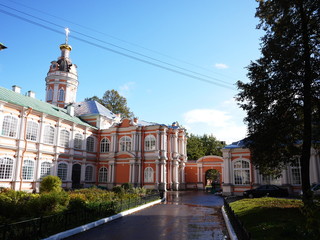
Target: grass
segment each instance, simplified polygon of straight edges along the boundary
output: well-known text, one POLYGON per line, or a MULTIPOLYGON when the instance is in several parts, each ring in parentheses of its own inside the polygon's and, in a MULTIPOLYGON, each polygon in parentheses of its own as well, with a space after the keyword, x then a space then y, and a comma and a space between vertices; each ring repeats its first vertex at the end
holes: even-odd
POLYGON ((230 203, 230 205, 234 211, 239 217, 244 224, 246 229, 251 233, 252 239, 266 239, 270 240, 287 239, 293 240, 294 239, 304 239, 304 235, 303 231, 305 224, 305 218, 300 209, 303 205, 302 200, 292 199, 264 198, 257 198, 255 199, 244 199, 230 203))

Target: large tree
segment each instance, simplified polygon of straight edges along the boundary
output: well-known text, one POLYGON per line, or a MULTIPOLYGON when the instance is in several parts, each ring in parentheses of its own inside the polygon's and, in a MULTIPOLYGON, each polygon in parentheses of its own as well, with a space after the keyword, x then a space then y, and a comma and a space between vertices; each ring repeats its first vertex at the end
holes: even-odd
POLYGON ((240 105, 247 113, 245 120, 248 125, 248 137, 247 142, 252 154, 252 159, 256 166, 264 173, 278 173, 282 166, 296 161, 297 156, 300 156, 303 196, 305 205, 311 204, 312 198, 309 173, 310 161, 310 154, 313 140, 319 140, 319 131, 312 131, 319 128, 319 81, 320 63, 319 59, 320 39, 320 0, 260 0, 256 15, 260 20, 260 24, 256 27, 265 31, 261 44, 261 57, 248 66, 248 76, 251 81, 248 83, 238 82, 239 93, 237 99, 240 105))
POLYGON ((96 96, 94 96, 90 98, 86 98, 85 100, 94 100, 98 102, 114 113, 118 114, 120 113, 122 117, 128 118, 132 118, 134 116, 133 111, 132 113, 127 105, 127 101, 126 98, 120 95, 117 90, 111 89, 113 90, 107 90, 104 94, 102 98, 100 98, 96 96))
POLYGON ((221 150, 221 148, 223 148, 225 144, 222 142, 216 139, 214 136, 205 134, 201 136, 190 134, 190 136, 188 136, 187 147, 187 153, 188 159, 192 160, 196 160, 204 156, 212 155, 216 155, 220 156, 222 155, 221 150))

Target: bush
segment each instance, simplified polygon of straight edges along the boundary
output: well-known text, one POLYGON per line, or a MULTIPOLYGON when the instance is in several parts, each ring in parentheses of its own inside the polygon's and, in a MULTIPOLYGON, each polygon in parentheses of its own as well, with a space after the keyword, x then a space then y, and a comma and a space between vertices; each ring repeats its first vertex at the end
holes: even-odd
POLYGON ((126 192, 134 190, 133 189, 133 185, 130 183, 123 183, 121 186, 126 192))
POLYGON ((52 191, 50 192, 45 192, 39 195, 39 198, 34 198, 31 202, 30 204, 34 207, 38 206, 37 209, 38 210, 34 209, 36 212, 37 210, 38 215, 48 215, 59 212, 65 210, 69 203, 70 198, 68 194, 66 192, 62 191, 58 192, 56 191, 52 191))
POLYGON ((62 183, 61 179, 59 177, 55 176, 47 175, 49 176, 44 177, 41 182, 40 187, 40 191, 41 193, 46 192, 53 192, 51 191, 57 192, 61 192, 62 190, 62 186, 61 188, 62 183))
POLYGON ((125 189, 120 186, 117 186, 113 187, 112 191, 117 194, 124 194, 125 193, 125 189))

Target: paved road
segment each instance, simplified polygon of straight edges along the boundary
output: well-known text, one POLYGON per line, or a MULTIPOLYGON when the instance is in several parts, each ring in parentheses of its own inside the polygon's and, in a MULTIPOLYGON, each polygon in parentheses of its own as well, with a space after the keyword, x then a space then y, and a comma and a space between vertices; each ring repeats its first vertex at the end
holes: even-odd
POLYGON ((160 239, 185 240, 205 240, 212 239, 217 240, 228 239, 227 232, 221 213, 221 208, 223 201, 221 197, 203 192, 187 191, 185 192, 168 192, 166 202, 145 209, 130 215, 105 224, 85 232, 66 238, 69 240, 87 240, 91 239, 98 240, 154 240, 160 239))

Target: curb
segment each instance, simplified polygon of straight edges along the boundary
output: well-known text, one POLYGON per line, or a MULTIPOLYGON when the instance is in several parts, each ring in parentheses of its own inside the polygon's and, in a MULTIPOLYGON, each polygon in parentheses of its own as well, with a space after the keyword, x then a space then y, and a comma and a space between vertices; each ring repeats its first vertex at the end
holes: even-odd
POLYGON ((133 213, 156 204, 158 204, 164 200, 160 199, 155 201, 139 206, 135 208, 124 211, 112 216, 101 219, 78 227, 56 234, 42 240, 59 240, 88 230, 103 224, 114 220, 133 213))
POLYGON ((238 240, 237 235, 235 233, 233 228, 225 211, 224 206, 221 207, 223 208, 221 208, 223 216, 225 223, 226 224, 230 239, 233 240, 238 240))

